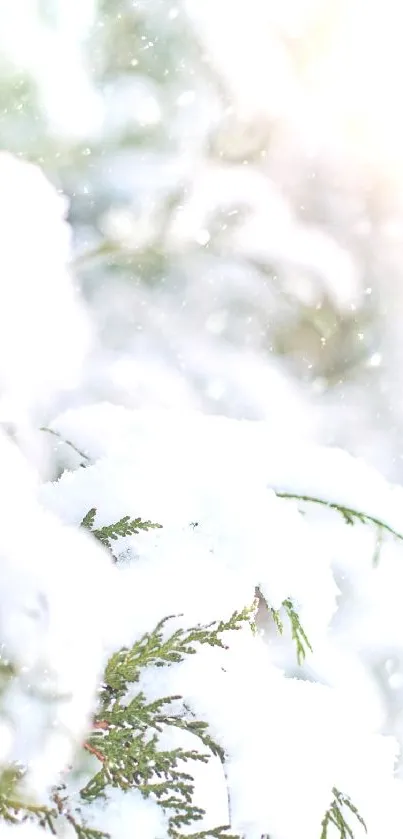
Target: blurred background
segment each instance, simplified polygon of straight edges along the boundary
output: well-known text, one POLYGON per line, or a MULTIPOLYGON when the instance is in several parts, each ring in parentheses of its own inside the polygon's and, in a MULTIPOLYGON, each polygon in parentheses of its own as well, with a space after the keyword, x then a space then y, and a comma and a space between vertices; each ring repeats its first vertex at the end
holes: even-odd
POLYGON ((392 0, 206 0, 14 0, 0 5, 0 146, 41 164, 53 182, 70 196, 77 278, 94 317, 98 342, 85 390, 85 399, 107 399, 124 405, 188 407, 239 417, 268 419, 275 432, 308 435, 318 441, 339 445, 367 458, 393 479, 403 479, 403 111, 401 100, 403 57, 400 41, 400 2, 392 0))

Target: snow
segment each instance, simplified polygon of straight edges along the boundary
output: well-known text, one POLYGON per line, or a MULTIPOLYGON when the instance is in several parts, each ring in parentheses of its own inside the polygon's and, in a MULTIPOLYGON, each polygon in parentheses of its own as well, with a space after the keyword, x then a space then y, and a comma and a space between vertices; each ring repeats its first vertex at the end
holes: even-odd
POLYGON ((269 423, 264 421, 236 420, 218 416, 206 416, 193 411, 128 411, 121 407, 105 403, 82 408, 79 412, 69 411, 53 420, 51 427, 67 438, 73 437, 76 444, 90 456, 98 458, 106 454, 124 452, 130 445, 130 455, 156 459, 178 458, 180 452, 184 458, 206 471, 206 457, 210 467, 218 461, 224 467, 241 474, 242 469, 257 472, 263 480, 276 491, 315 498, 351 509, 380 520, 403 537, 400 512, 403 501, 403 489, 386 481, 379 472, 362 460, 341 449, 319 446, 306 441, 295 443, 287 437, 273 440, 269 423))
MULTIPOLYGON (((332 635, 327 631, 337 608, 338 590, 331 567, 343 541, 329 539, 329 531, 300 511, 296 502, 276 497, 272 487, 344 504, 397 526, 393 516, 401 490, 388 485, 380 475, 342 451, 273 442, 266 423, 205 416, 195 413, 131 411, 104 404, 67 412, 54 420, 51 426, 87 452, 96 461, 87 468, 64 473, 58 482, 44 484, 38 493, 42 503, 67 522, 77 524, 92 505, 97 508, 96 527, 110 523, 127 514, 157 521, 163 528, 123 539, 117 547, 120 586, 115 610, 109 603, 110 645, 128 644, 168 614, 178 616, 164 628, 167 634, 174 628, 223 619, 252 602, 256 585, 274 609, 287 597, 293 598, 317 657, 329 655, 331 687, 287 678, 272 662, 266 640, 247 631, 229 634, 227 651, 202 650, 178 666, 144 672, 140 685, 151 699, 179 692, 198 717, 208 720, 212 732, 227 752, 226 778, 218 782, 212 769, 208 811, 211 822, 228 783, 233 828, 251 839, 267 832, 276 839, 319 836, 321 820, 331 801, 333 785, 359 802, 373 839, 379 835, 380 799, 374 804, 375 792, 382 789, 392 823, 402 817, 393 775, 396 752, 395 741, 378 736, 379 708, 375 701, 365 715, 350 695, 355 686, 364 693, 369 684, 358 677, 349 684, 342 666, 337 675, 337 649, 331 658, 332 635)), ((205 790, 207 769, 199 785, 205 790)), ((368 546, 365 539, 360 545, 362 555, 368 546)))
POLYGON ((43 839, 47 834, 46 830, 33 823, 13 824, 15 825, 3 823, 0 826, 0 835, 1 839, 43 839))
MULTIPOLYGON (((196 714, 208 720, 214 737, 225 747, 228 755, 226 771, 231 796, 233 829, 254 838, 266 832, 279 839, 286 839, 298 830, 298 835, 305 837, 320 835, 319 824, 332 798, 331 790, 334 785, 349 791, 354 800, 360 798, 363 813, 379 817, 368 808, 363 789, 376 791, 393 772, 395 745, 392 740, 364 734, 358 718, 350 713, 338 694, 323 686, 284 677, 271 663, 266 645, 251 635, 238 633, 230 642, 230 651, 225 653, 208 650, 190 658, 175 670, 166 671, 163 690, 183 693, 196 714)), ((161 691, 154 671, 141 684, 153 698, 161 691)), ((393 784, 386 784, 385 793, 395 818, 399 815, 398 794, 394 795, 393 784)), ((214 782, 211 787, 212 807, 216 801, 217 788, 214 782)))
POLYGON ((161 808, 154 801, 145 799, 138 790, 124 792, 118 789, 112 789, 109 794, 107 802, 101 800, 87 809, 91 827, 109 833, 112 839, 130 839, 135 833, 145 839, 154 839, 158 836, 167 836, 167 820, 161 808))
POLYGON ((9 657, 17 669, 18 678, 7 687, 3 700, 11 739, 8 743, 8 758, 29 763, 28 787, 42 796, 57 772, 65 768, 82 737, 92 709, 97 686, 105 661, 99 610, 111 588, 110 576, 113 572, 109 558, 103 550, 85 535, 66 526, 39 505, 36 496, 36 484, 16 445, 0 434, 2 465, 0 480, 0 495, 3 520, 6 524, 0 531, 0 634, 4 656, 9 657), (97 605, 92 601, 93 581, 96 577, 98 586, 97 605), (45 700, 42 708, 37 707, 40 696, 45 700))
MULTIPOLYGON (((284 504, 267 485, 263 463, 265 424, 231 421, 216 417, 202 417, 197 414, 179 417, 172 413, 124 412, 111 406, 101 406, 98 423, 95 408, 83 409, 83 436, 78 436, 77 444, 90 453, 108 451, 108 422, 111 456, 103 455, 95 465, 74 473, 65 472, 57 484, 45 484, 41 490, 41 499, 68 522, 78 524, 92 505, 97 509, 97 525, 108 524, 128 514, 157 522, 164 528, 126 541, 126 547, 134 544, 137 557, 148 567, 152 558, 158 562, 157 578, 166 597, 165 608, 195 616, 200 620, 217 619, 252 600, 258 584, 273 608, 279 608, 284 599, 292 595, 301 606, 316 597, 309 580, 315 578, 322 591, 320 626, 327 625, 336 607, 337 590, 329 569, 331 554, 324 560, 324 545, 307 526, 302 515, 291 505, 284 504), (179 584, 170 585, 171 558, 174 554, 179 584), (217 580, 221 565, 230 582, 226 586, 217 580), (201 597, 200 585, 210 591, 209 597, 201 597), (84 434, 88 418, 88 434, 92 433, 92 441, 84 434), (192 585, 195 578, 199 579, 197 591, 192 585)), ((52 427, 74 440, 77 424, 81 427, 79 410, 53 421, 52 427)))
MULTIPOLYGON (((50 420, 50 428, 87 454, 88 466, 64 472, 56 482, 42 482, 31 447, 23 444, 39 413, 57 403, 57 393, 75 383, 89 340, 85 316, 66 267, 70 237, 63 201, 36 168, 1 154, 0 226, 5 237, 0 256, 4 284, 0 320, 0 406, 6 431, 16 422, 15 442, 1 430, 0 643, 18 672, 1 696, 2 760, 20 760, 29 767, 25 782, 29 793, 42 799, 66 771, 86 735, 96 703, 96 692, 109 654, 137 640, 170 614, 163 631, 226 619, 253 602, 257 586, 271 608, 278 609, 286 598, 292 598, 314 650, 307 658, 307 670, 295 672, 315 679, 287 678, 274 655, 271 633, 248 626, 225 635, 226 648, 200 646, 194 655, 165 668, 146 667, 137 686, 150 700, 179 693, 195 716, 207 721, 212 735, 226 752, 224 767, 217 758, 193 767, 195 803, 207 808, 202 825, 206 830, 230 818, 232 829, 248 839, 270 834, 271 839, 310 839, 318 835, 335 786, 351 798, 367 822, 369 839, 400 837, 403 823, 401 784, 394 775, 398 749, 395 739, 380 735, 382 711, 362 672, 352 677, 355 651, 367 645, 366 655, 376 655, 377 643, 397 654, 400 635, 401 552, 391 540, 385 543, 379 568, 371 569, 372 528, 350 528, 327 509, 278 496, 283 492, 337 503, 378 520, 403 536, 400 524, 403 490, 389 485, 379 474, 345 452, 319 447, 274 431, 271 423, 206 416, 196 412, 136 411, 105 404, 70 409, 50 420), (155 521, 163 527, 115 541, 115 563, 92 537, 77 526, 92 507, 97 509, 95 527, 110 524, 127 515, 155 521), (362 609, 351 608, 343 571, 351 565, 349 585, 362 595, 362 609), (19 323, 28 351, 14 329, 19 323), (350 657, 343 657, 343 644, 351 646, 350 657), (371 701, 362 713, 367 690, 371 701)), ((137 792, 110 789, 106 800, 82 807, 91 824, 119 839, 137 833, 146 839, 168 839, 168 820, 156 803, 137 792)), ((189 746, 197 738, 177 729, 163 732, 160 744, 189 746)), ((37 827, 1 826, 4 836, 11 831, 39 836, 37 827)), ((354 823, 354 835, 359 839, 363 830, 354 823)), ((179 699, 171 713, 182 711, 179 699)))
POLYGON ((40 424, 44 414, 53 404, 57 394, 74 386, 81 374, 81 365, 90 345, 90 326, 67 267, 70 254, 71 231, 65 219, 68 203, 47 180, 39 168, 16 158, 5 152, 0 152, 0 228, 2 232, 0 258, 0 421, 14 423, 23 427, 33 420, 40 424))

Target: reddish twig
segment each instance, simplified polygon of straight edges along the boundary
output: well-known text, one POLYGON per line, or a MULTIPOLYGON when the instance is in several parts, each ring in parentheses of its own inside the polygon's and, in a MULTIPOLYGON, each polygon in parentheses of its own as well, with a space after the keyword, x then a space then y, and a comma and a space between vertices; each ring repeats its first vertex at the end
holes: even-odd
POLYGON ((86 741, 83 745, 83 748, 96 757, 101 762, 105 762, 105 756, 98 750, 86 741))
MULTIPOLYGON (((84 749, 95 756, 100 762, 105 762, 105 756, 97 749, 86 741, 83 745, 84 749)), ((92 724, 93 730, 103 730, 105 731, 109 729, 109 723, 104 720, 94 720, 92 724)))

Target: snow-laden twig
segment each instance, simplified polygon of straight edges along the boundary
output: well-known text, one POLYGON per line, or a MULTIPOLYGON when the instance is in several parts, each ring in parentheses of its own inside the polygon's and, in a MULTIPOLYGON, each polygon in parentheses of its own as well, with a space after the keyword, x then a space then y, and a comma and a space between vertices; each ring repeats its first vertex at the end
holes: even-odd
POLYGON ((284 498, 304 502, 318 504, 336 511, 340 513, 348 524, 353 524, 355 520, 365 524, 372 524, 388 532, 398 539, 403 541, 403 534, 394 529, 385 522, 380 519, 373 516, 340 504, 309 495, 303 495, 294 493, 275 490, 275 494, 280 498, 284 498))

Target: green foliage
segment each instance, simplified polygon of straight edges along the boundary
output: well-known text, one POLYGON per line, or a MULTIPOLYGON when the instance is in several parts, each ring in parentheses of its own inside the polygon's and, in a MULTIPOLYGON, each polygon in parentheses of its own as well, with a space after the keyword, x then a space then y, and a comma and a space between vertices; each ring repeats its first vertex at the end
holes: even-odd
MULTIPOLYGON (((290 622, 292 639, 295 643, 296 647, 298 664, 301 665, 305 658, 308 650, 312 652, 312 647, 306 634, 302 626, 299 618, 291 599, 284 600, 282 606, 290 622)), ((283 634, 284 626, 279 610, 271 608, 270 611, 274 622, 280 634, 283 634)))
POLYGON ((197 644, 204 644, 226 648, 221 636, 224 632, 240 629, 246 621, 250 621, 253 607, 247 607, 241 612, 236 613, 227 621, 214 622, 206 626, 198 626, 185 630, 180 628, 165 640, 164 635, 165 624, 174 616, 165 617, 151 633, 147 633, 135 643, 131 649, 123 649, 113 655, 108 663, 105 674, 105 682, 117 695, 122 696, 127 683, 138 681, 141 669, 146 666, 163 666, 182 661, 185 656, 194 654, 197 649, 197 644))
MULTIPOLYGON (((106 794, 109 786, 124 789, 136 788, 146 797, 152 796, 168 815, 169 832, 172 837, 180 837, 182 829, 201 819, 205 812, 193 802, 194 784, 192 774, 184 768, 193 761, 206 763, 213 754, 223 761, 225 756, 222 747, 212 739, 205 722, 196 720, 180 696, 170 696, 148 702, 142 690, 131 696, 130 686, 138 682, 143 668, 149 666, 164 667, 182 661, 186 656, 195 654, 199 645, 207 644, 224 648, 223 633, 241 628, 251 615, 251 608, 233 615, 228 621, 215 622, 207 626, 196 626, 187 630, 178 629, 167 637, 165 631, 169 618, 162 620, 153 631, 142 636, 130 649, 126 648, 115 653, 108 662, 100 695, 99 708, 94 724, 94 730, 86 746, 98 759, 101 767, 81 792, 83 800, 90 801, 106 794), (159 735, 168 728, 181 729, 197 737, 205 750, 176 748, 167 750, 159 747, 159 735), (173 714, 172 705, 175 701, 175 710, 173 714)), ((228 827, 221 826, 212 831, 194 836, 228 836, 228 827)))
MULTIPOLYGON (((229 631, 236 631, 251 619, 253 608, 235 614, 227 621, 216 621, 207 626, 198 625, 189 629, 177 629, 169 635, 166 631, 167 618, 160 622, 153 631, 142 636, 131 647, 120 650, 111 657, 106 667, 92 732, 83 747, 98 760, 99 768, 80 793, 83 803, 107 796, 109 788, 136 789, 159 804, 168 815, 169 833, 173 839, 181 839, 183 829, 198 823, 205 813, 193 800, 194 785, 191 767, 193 762, 207 763, 213 754, 224 761, 223 749, 212 737, 205 722, 196 719, 180 696, 169 696, 149 702, 142 691, 133 692, 133 687, 139 680, 144 667, 153 665, 158 667, 169 666, 196 652, 199 646, 204 644, 225 648, 223 635, 229 631), (180 729, 198 738, 201 748, 186 749, 181 747, 163 748, 159 744, 160 735, 168 729, 180 729)), ((102 839, 108 835, 89 827, 84 820, 80 807, 72 808, 67 797, 62 798, 60 787, 52 792, 49 806, 26 801, 18 785, 25 772, 19 768, 9 768, 0 779, 0 817, 12 824, 26 820, 35 821, 55 835, 66 821, 73 827, 78 839, 102 839)), ((229 827, 221 825, 211 830, 192 833, 193 838, 238 839, 229 835, 229 827)))
POLYGON ((93 532, 96 513, 96 508, 91 508, 87 513, 82 520, 79 527, 83 527, 93 532))
POLYGON ((280 612, 280 610, 277 610, 271 607, 270 606, 270 611, 274 622, 280 634, 283 634, 284 629, 284 625, 281 619, 280 612))
POLYGON ((285 610, 290 620, 292 638, 296 645, 297 651, 297 656, 298 664, 301 664, 305 658, 307 649, 312 652, 312 647, 302 626, 297 612, 296 612, 292 602, 290 599, 286 599, 283 604, 285 610))
MULTIPOLYGON (((204 810, 195 803, 192 764, 207 763, 213 755, 221 759, 225 775, 225 753, 223 747, 213 739, 206 722, 197 719, 181 696, 166 696, 149 701, 143 691, 135 689, 146 667, 169 667, 196 653, 202 644, 226 649, 225 633, 239 630, 247 623, 253 632, 256 602, 251 606, 233 614, 230 619, 168 632, 168 623, 174 616, 165 617, 155 628, 135 641, 131 647, 118 650, 107 662, 91 732, 83 748, 97 760, 97 769, 80 793, 81 805, 71 806, 64 784, 52 790, 48 804, 26 801, 21 785, 25 772, 24 768, 15 765, 5 768, 0 776, 0 818, 9 823, 19 823, 27 820, 35 822, 55 835, 62 834, 68 824, 79 839, 109 839, 108 834, 88 825, 84 816, 85 805, 100 798, 107 798, 110 788, 125 790, 136 789, 146 798, 150 798, 162 808, 167 818, 169 836, 176 839, 226 839, 241 839, 229 833, 230 825, 221 825, 206 831, 187 833, 189 826, 196 825, 204 815, 204 810), (170 731, 181 730, 197 738, 200 748, 162 747, 161 736, 170 731)), ((91 508, 80 524, 111 550, 111 543, 121 537, 160 526, 127 516, 111 525, 95 529, 96 508, 91 508)), ((353 833, 342 812, 348 809, 365 828, 365 823, 348 797, 333 788, 334 799, 322 822, 321 839, 327 839, 329 824, 336 826, 342 839, 353 839, 353 833)), ((302 663, 310 644, 291 599, 286 599, 281 606, 290 622, 292 638, 296 645, 298 662, 302 663)), ((0 694, 16 675, 10 662, 0 659, 0 694)), ((280 634, 285 629, 279 611, 270 609, 280 634)))
POLYGON ((311 503, 320 505, 337 512, 342 516, 347 524, 352 525, 357 522, 374 525, 382 531, 389 533, 398 539, 403 541, 403 533, 395 530, 385 522, 368 514, 365 514, 360 511, 350 508, 334 502, 330 502, 323 499, 311 496, 292 493, 274 490, 276 495, 281 498, 286 498, 307 503, 311 503))
POLYGON ((79 839, 107 839, 107 834, 89 827, 81 817, 80 813, 74 813, 66 798, 62 799, 60 789, 53 791, 48 805, 28 801, 21 791, 20 784, 24 777, 25 770, 18 766, 14 765, 4 770, 0 778, 0 818, 9 824, 19 824, 26 821, 34 822, 42 828, 46 828, 54 835, 62 833, 67 823, 71 825, 79 839))
POLYGON ((347 808, 356 818, 367 832, 366 824, 349 798, 349 797, 341 793, 337 788, 333 788, 332 792, 334 796, 332 803, 322 822, 322 826, 321 839, 327 839, 328 835, 328 828, 330 824, 334 825, 339 832, 340 839, 353 839, 354 834, 343 813, 343 809, 347 808))
POLYGON ((89 530, 95 537, 99 541, 113 553, 111 542, 117 540, 121 537, 137 534, 141 531, 147 531, 151 529, 160 529, 162 525, 149 521, 145 521, 140 518, 130 519, 130 516, 125 516, 115 523, 99 528, 94 528, 94 525, 97 509, 92 507, 84 517, 80 526, 89 530))
POLYGON ((0 817, 10 824, 18 824, 26 820, 34 821, 42 827, 48 827, 52 833, 57 834, 55 823, 57 819, 57 811, 49 807, 32 804, 18 798, 14 798, 0 794, 0 817))

